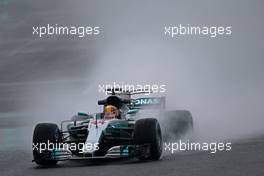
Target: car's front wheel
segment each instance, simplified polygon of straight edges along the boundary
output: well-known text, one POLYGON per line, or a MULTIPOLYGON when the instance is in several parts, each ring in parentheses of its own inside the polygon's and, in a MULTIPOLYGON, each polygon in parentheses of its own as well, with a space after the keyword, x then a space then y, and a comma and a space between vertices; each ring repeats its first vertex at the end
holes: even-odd
POLYGON ((53 143, 55 145, 60 142, 61 136, 60 130, 56 124, 48 123, 41 123, 36 125, 34 130, 33 137, 33 156, 34 160, 38 165, 45 166, 53 166, 57 164, 57 161, 52 159, 51 153, 53 152, 46 149, 48 148, 48 144, 50 145, 53 143))
POLYGON ((156 120, 158 119, 151 118, 147 118, 145 119, 140 119, 136 121, 134 135, 134 140, 136 145, 140 145, 149 144, 150 146, 150 155, 148 156, 140 156, 139 159, 142 160, 148 159, 152 160, 156 160, 160 159, 162 152, 162 138, 160 126, 158 121, 156 120))

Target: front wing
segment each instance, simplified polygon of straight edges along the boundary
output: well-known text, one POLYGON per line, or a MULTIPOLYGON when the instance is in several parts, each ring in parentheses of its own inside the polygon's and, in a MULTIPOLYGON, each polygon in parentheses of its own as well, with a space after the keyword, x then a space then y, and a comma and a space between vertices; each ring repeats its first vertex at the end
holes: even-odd
POLYGON ((87 160, 96 159, 123 158, 144 157, 148 157, 150 154, 150 146, 149 144, 145 144, 143 145, 126 145, 114 146, 110 148, 104 156, 96 156, 91 153, 92 154, 86 154, 88 153, 83 154, 75 155, 69 150, 57 150, 55 149, 51 151, 44 151, 43 153, 43 157, 47 160, 54 160, 58 161, 71 160, 87 160))

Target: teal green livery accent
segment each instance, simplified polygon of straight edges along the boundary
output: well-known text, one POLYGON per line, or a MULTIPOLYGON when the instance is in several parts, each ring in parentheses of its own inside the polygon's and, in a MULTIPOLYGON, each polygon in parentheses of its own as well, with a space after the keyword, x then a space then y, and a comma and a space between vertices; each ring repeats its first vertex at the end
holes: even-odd
POLYGON ((125 156, 129 156, 129 147, 126 145, 122 146, 120 148, 120 155, 125 156))
POLYGON ((88 116, 88 114, 84 112, 78 112, 78 116, 88 116))
POLYGON ((113 121, 115 122, 110 122, 108 125, 108 126, 105 130, 106 133, 112 133, 114 135, 115 133, 119 134, 120 133, 119 129, 122 128, 127 128, 128 126, 128 122, 126 121, 113 121))
POLYGON ((135 114, 140 110, 136 108, 132 109, 129 109, 127 113, 128 114, 135 114))

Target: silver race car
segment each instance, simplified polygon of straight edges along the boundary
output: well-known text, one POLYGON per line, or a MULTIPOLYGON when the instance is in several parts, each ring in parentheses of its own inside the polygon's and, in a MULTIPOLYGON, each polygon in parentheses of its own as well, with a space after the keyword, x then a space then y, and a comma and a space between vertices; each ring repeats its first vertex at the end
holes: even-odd
POLYGON ((112 89, 109 96, 103 100, 99 100, 98 104, 103 106, 104 110, 102 113, 90 114, 80 112, 69 120, 62 121, 59 129, 58 124, 48 123, 40 123, 35 126, 33 137, 33 161, 39 165, 46 166, 56 165, 58 161, 69 160, 83 160, 105 158, 123 158, 136 157, 142 160, 159 160, 161 156, 163 148, 163 139, 168 138, 168 134, 180 135, 191 129, 193 124, 191 114, 187 111, 165 111, 165 97, 147 97, 132 99, 131 96, 139 93, 129 92, 124 92, 121 90, 112 89), (166 121, 161 119, 167 118, 166 121))

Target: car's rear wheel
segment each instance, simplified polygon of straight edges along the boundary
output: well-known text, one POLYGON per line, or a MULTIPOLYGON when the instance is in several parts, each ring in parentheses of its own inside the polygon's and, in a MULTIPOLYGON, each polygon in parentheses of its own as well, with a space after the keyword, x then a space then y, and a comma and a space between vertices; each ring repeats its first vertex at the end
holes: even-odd
POLYGON ((176 138, 176 139, 186 135, 187 134, 190 136, 192 136, 193 130, 193 120, 192 116, 190 112, 186 110, 177 110, 173 111, 167 111, 165 114, 165 120, 163 124, 163 128, 165 132, 165 138, 171 137, 176 138))
POLYGON ((147 118, 145 119, 140 119, 136 121, 134 135, 134 140, 136 145, 140 145, 149 144, 150 146, 150 155, 145 156, 143 155, 139 156, 139 159, 142 160, 147 160, 145 159, 154 160, 159 160, 162 153, 162 138, 160 126, 158 121, 156 120, 158 119, 151 118, 147 118))
POLYGON ((49 144, 53 143, 55 145, 61 141, 61 134, 59 129, 57 125, 56 124, 48 123, 41 123, 36 125, 34 130, 33 137, 33 145, 38 147, 33 148, 33 156, 34 160, 38 165, 45 166, 53 166, 57 164, 57 161, 52 159, 51 153, 53 152, 47 149, 48 145, 49 142, 49 144), (42 147, 46 146, 46 150, 40 149, 40 145, 42 145, 42 147))

